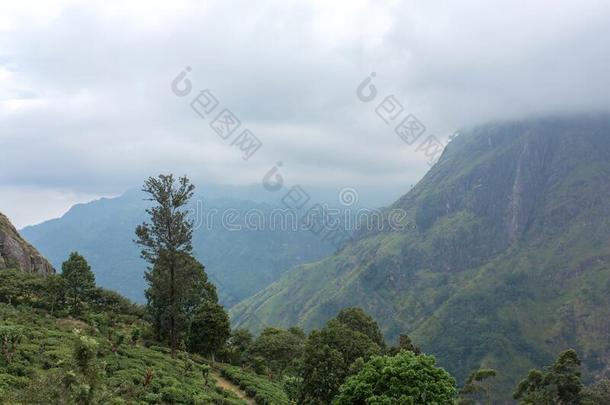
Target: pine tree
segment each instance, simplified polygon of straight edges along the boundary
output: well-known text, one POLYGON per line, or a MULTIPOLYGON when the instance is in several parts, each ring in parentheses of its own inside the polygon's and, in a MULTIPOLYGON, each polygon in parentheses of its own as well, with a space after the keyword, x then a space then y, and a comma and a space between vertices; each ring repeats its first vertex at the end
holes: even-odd
MULTIPOLYGON (((178 283, 179 261, 183 255, 192 255, 192 244, 193 222, 187 218, 188 213, 186 206, 193 194, 194 187, 187 177, 180 177, 177 181, 171 175, 160 175, 156 178, 150 177, 145 183, 143 191, 149 195, 148 200, 156 203, 153 207, 146 210, 150 217, 150 223, 145 222, 136 228, 137 243, 142 246, 141 256, 154 266, 158 266, 166 274, 168 292, 167 297, 167 314, 169 334, 169 344, 174 357, 178 344, 179 326, 177 322, 180 313, 178 305, 178 298, 185 283, 178 283)), ((148 281, 152 288, 164 288, 156 285, 154 279, 148 281)))

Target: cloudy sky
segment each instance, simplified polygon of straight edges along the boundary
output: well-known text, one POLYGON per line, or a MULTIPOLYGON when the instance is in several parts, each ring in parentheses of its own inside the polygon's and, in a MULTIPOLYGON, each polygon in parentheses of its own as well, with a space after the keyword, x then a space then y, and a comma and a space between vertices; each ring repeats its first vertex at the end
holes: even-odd
POLYGON ((187 174, 197 183, 256 184, 276 162, 282 161, 282 175, 292 183, 371 190, 379 186, 399 196, 429 169, 424 152, 406 144, 393 131, 396 122, 386 124, 376 113, 376 107, 389 95, 402 104, 403 115, 414 114, 426 127, 426 134, 445 140, 453 131, 488 121, 536 115, 606 109, 610 104, 610 3, 606 1, 369 1, 156 1, 76 2, 0 1, 0 209, 20 227, 60 215, 74 203, 117 194, 142 183, 145 177, 163 172, 187 174), (210 122, 226 107, 247 127, 264 145, 249 159, 243 161, 241 152, 211 129, 210 122), (220 102, 212 115, 201 119, 189 104, 205 88, 220 102), (192 92, 180 98, 171 91, 171 83, 188 65, 192 92), (355 95, 358 85, 373 72, 377 97, 365 103, 355 95))

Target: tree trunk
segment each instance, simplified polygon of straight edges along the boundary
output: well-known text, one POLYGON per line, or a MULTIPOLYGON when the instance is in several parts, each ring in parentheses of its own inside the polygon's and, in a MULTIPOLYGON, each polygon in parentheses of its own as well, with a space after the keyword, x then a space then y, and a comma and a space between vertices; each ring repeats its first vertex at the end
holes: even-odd
POLYGON ((170 259, 170 338, 171 356, 174 357, 176 356, 176 352, 177 344, 176 340, 175 319, 175 266, 174 259, 172 256, 170 259))

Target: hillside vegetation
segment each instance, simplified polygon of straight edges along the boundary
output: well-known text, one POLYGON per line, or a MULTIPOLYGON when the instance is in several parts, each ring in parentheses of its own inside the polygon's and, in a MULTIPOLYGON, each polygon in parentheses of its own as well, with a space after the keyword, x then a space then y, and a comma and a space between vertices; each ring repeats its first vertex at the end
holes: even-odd
MULTIPOLYGON (((442 198, 455 198, 437 213, 431 204, 408 212, 417 226, 402 232, 365 232, 330 259, 306 266, 296 277, 309 282, 289 290, 293 296, 284 296, 283 315, 303 310, 317 326, 308 333, 299 326, 265 327, 256 335, 243 328, 231 329, 229 318, 203 265, 193 255, 193 225, 186 208, 195 188, 187 178, 162 175, 146 179, 144 189, 154 203, 146 212, 149 217, 134 229, 141 256, 150 264, 145 274, 147 305, 139 306, 116 293, 97 286, 94 272, 84 256, 73 251, 61 266, 61 274, 41 275, 20 270, 0 270, 0 390, 7 403, 48 403, 90 405, 115 403, 202 404, 369 404, 470 404, 517 401, 522 405, 555 404, 590 405, 602 403, 610 394, 610 386, 602 374, 608 365, 606 320, 608 283, 604 258, 583 262, 584 257, 603 248, 608 207, 594 198, 582 210, 582 196, 561 205, 561 224, 550 214, 532 207, 549 204, 544 193, 537 197, 541 203, 531 205, 520 191, 523 180, 516 180, 505 207, 511 215, 502 221, 484 213, 498 209, 496 202, 486 206, 451 191, 442 198), (345 305, 354 297, 382 316, 386 334, 397 335, 396 345, 388 344, 376 319, 357 305, 345 305), (305 293, 331 292, 336 289, 331 301, 306 302, 301 309, 295 306, 305 293), (564 309, 566 300, 573 305, 557 321, 555 305, 564 309), (485 242, 488 249, 501 249, 495 254, 477 248, 485 242), (417 325, 411 336, 405 318, 417 325), (500 236, 487 241, 489 227, 500 236), (580 264, 577 272, 572 268, 574 257, 580 264), (316 275, 317 291, 308 275, 316 275), (594 222, 589 213, 600 214, 594 222), (535 327, 550 326, 550 332, 535 327), (473 245, 461 243, 467 237, 473 245)), ((278 299, 273 294, 257 311, 278 299)), ((395 205, 409 207, 412 202, 401 200, 395 205)), ((519 168, 516 177, 528 176, 519 168)), ((425 196, 425 186, 416 192, 425 196)))
POLYGON ((149 326, 141 318, 140 311, 123 300, 105 304, 81 319, 70 317, 63 311, 51 312, 49 303, 32 287, 44 285, 48 280, 5 269, 0 274, 2 278, 0 297, 0 336, 7 341, 9 336, 14 336, 15 344, 4 344, 0 363, 0 398, 7 404, 133 403, 152 404, 171 403, 194 404, 244 404, 231 393, 216 389, 214 380, 208 377, 209 365, 202 358, 182 352, 175 358, 171 358, 168 347, 154 345, 147 333, 149 326), (11 278, 11 287, 6 281, 11 278), (11 301, 13 306, 4 302, 11 301))
POLYGON ((550 363, 558 351, 573 347, 582 354, 586 379, 590 380, 610 373, 610 334, 607 321, 610 317, 610 133, 610 119, 606 117, 584 117, 575 119, 548 119, 484 126, 460 135, 450 143, 441 159, 419 183, 390 208, 403 208, 407 213, 402 232, 390 230, 362 232, 340 252, 318 262, 297 266, 272 285, 233 308, 231 313, 235 326, 257 328, 262 323, 281 326, 300 325, 307 330, 321 326, 341 308, 359 305, 379 321, 385 336, 392 342, 400 333, 407 333, 461 382, 478 367, 502 368, 496 380, 504 399, 528 369, 550 363))

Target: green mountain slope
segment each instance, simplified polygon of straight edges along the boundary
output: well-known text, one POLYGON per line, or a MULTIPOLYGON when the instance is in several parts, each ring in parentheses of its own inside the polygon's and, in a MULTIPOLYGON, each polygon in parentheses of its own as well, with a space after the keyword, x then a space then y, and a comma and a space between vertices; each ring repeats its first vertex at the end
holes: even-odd
POLYGON ((69 315, 73 308, 63 291, 68 285, 66 279, 56 275, 42 276, 13 269, 0 269, 0 404, 62 404, 189 404, 194 405, 285 404, 289 402, 280 384, 238 367, 236 373, 224 373, 233 366, 208 360, 199 354, 180 350, 172 357, 171 349, 155 339, 153 328, 144 315, 145 309, 114 293, 99 288, 83 289, 80 314, 76 317, 69 315))
MULTIPOLYGON (((208 368, 208 362, 193 354, 189 361, 181 351, 179 358, 172 358, 168 348, 156 346, 147 347, 141 344, 124 343, 115 348, 106 334, 99 331, 95 322, 86 322, 70 318, 54 317, 45 311, 24 306, 17 307, 0 303, 1 332, 7 329, 19 330, 22 335, 14 354, 8 361, 5 355, 0 356, 0 404, 67 404, 65 398, 49 397, 55 385, 64 383, 63 370, 71 364, 75 346, 80 336, 86 336, 98 343, 96 361, 103 365, 104 370, 100 381, 104 385, 105 399, 98 403, 121 404, 127 403, 166 404, 213 404, 236 405, 255 402, 239 398, 229 389, 220 389, 213 374, 206 379, 201 371, 208 368)), ((119 322, 114 325, 114 333, 128 333, 134 324, 142 328, 142 322, 119 322)), ((257 376, 244 371, 241 373, 251 379, 262 380, 260 391, 280 389, 275 385, 257 376)), ((95 320, 103 319, 103 314, 96 314, 95 320)), ((229 367, 217 362, 216 367, 229 367)))
POLYGON ((610 197, 610 118, 597 116, 562 119, 544 119, 482 126, 459 136, 449 144, 441 159, 416 187, 397 201, 392 208, 403 208, 407 213, 404 231, 363 232, 340 252, 318 262, 297 266, 267 288, 233 308, 231 314, 235 325, 256 328, 262 323, 284 326, 298 324, 307 328, 317 327, 343 307, 359 305, 380 322, 387 338, 394 340, 399 333, 408 333, 426 352, 436 355, 440 363, 462 382, 472 369, 482 366, 503 370, 496 382, 504 399, 529 367, 547 364, 562 348, 575 347, 584 359, 586 377, 610 371, 610 197))

